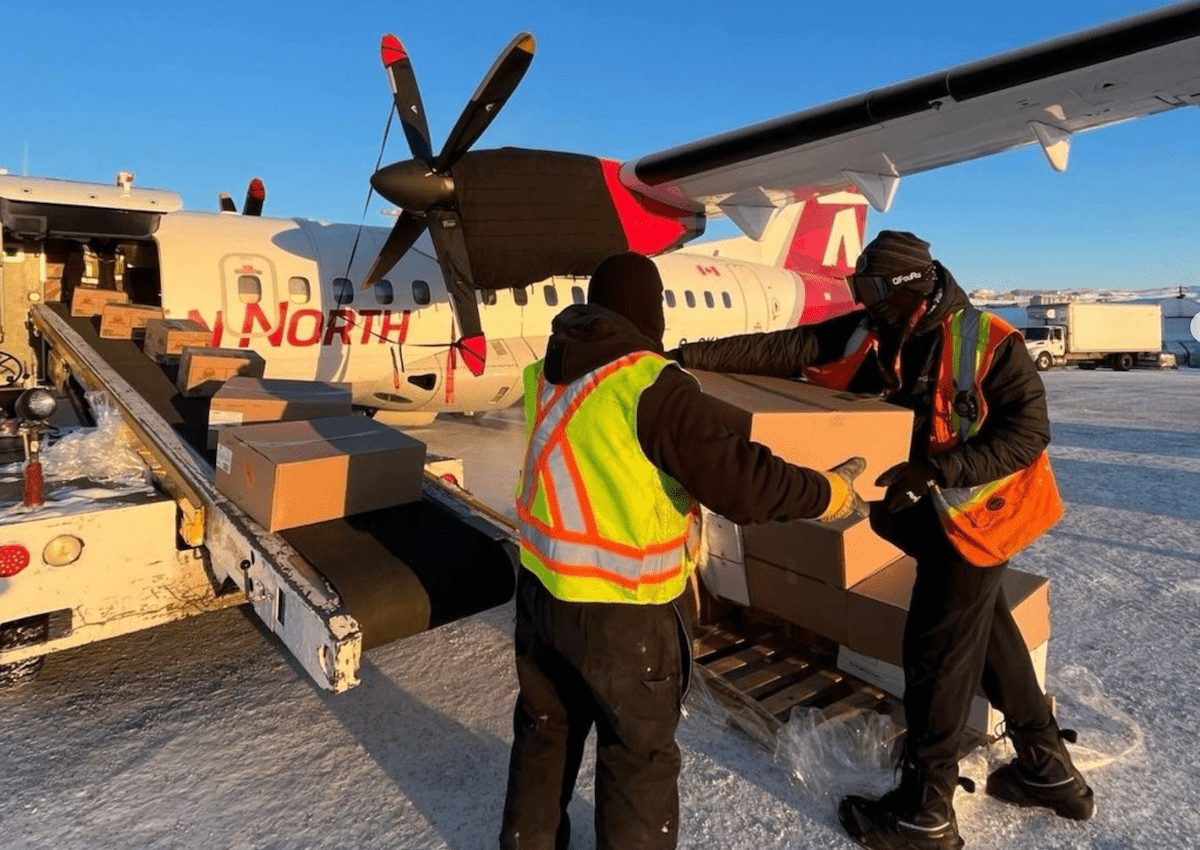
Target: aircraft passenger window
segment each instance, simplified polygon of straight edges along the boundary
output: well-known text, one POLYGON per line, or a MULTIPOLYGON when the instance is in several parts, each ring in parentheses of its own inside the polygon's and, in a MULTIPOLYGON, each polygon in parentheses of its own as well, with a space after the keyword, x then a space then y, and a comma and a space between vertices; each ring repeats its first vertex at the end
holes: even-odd
POLYGON ((672 308, 676 307, 676 298, 674 292, 670 290, 666 290, 664 293, 665 302, 667 307, 672 308))
POLYGON ((333 282, 335 302, 339 306, 352 303, 353 301, 354 290, 352 282, 346 278, 335 278, 333 282))
POLYGON ((689 289, 684 293, 686 305, 690 308, 694 308, 696 305, 696 300, 693 293, 689 289))
POLYGON ((721 294, 723 306, 728 309, 732 309, 732 302, 731 297, 728 292, 724 291, 721 294))
POLYGON ((237 282, 238 296, 241 303, 246 304, 255 304, 260 303, 262 296, 262 286, 259 277, 255 275, 240 275, 237 282))
POLYGON ((549 307, 557 306, 558 302, 558 294, 553 285, 545 285, 543 289, 545 302, 549 307))
POLYGON ((431 291, 428 283, 422 280, 414 280, 412 284, 412 293, 415 303, 420 306, 428 305, 431 301, 431 291))
POLYGON ((302 304, 308 303, 311 298, 311 288, 308 279, 304 277, 293 276, 289 278, 288 283, 289 300, 293 303, 302 304))
POLYGON ((495 290, 490 289, 486 289, 481 292, 482 303, 486 305, 495 305, 497 302, 497 295, 495 290))
POLYGON ((715 304, 715 301, 711 292, 710 291, 706 291, 703 293, 706 306, 710 309, 714 308, 715 304))
POLYGON ((576 285, 571 287, 572 298, 573 304, 584 304, 586 300, 586 296, 581 286, 576 285))
POLYGON ((517 306, 525 306, 528 302, 528 294, 526 289, 522 287, 523 288, 514 288, 512 291, 514 301, 517 306))
POLYGON ((388 305, 393 303, 394 297, 393 286, 389 280, 384 279, 377 282, 373 287, 376 303, 382 305, 388 305))

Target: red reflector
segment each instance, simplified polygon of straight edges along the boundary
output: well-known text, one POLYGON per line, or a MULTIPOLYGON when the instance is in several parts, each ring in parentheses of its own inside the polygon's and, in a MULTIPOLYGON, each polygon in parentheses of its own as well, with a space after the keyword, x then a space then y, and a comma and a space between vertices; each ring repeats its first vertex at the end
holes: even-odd
POLYGON ((450 473, 445 473, 440 476, 442 480, 444 480, 451 484, 455 486, 460 486, 457 478, 454 474, 450 473))
POLYGON ((30 554, 26 548, 18 544, 0 545, 0 578, 5 578, 13 576, 25 569, 30 564, 30 554))

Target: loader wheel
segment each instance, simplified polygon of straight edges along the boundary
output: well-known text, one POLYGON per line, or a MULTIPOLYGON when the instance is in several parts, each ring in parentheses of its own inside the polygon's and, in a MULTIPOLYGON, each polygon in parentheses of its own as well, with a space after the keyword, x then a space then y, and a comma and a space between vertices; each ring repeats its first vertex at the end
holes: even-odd
POLYGON ((1113 361, 1113 368, 1117 371, 1129 371, 1134 364, 1134 359, 1132 354, 1127 353, 1123 353, 1114 356, 1113 361))
POLYGON ((1039 371, 1046 371, 1050 369, 1053 361, 1051 355, 1046 352, 1041 352, 1036 359, 1036 366, 1039 371))

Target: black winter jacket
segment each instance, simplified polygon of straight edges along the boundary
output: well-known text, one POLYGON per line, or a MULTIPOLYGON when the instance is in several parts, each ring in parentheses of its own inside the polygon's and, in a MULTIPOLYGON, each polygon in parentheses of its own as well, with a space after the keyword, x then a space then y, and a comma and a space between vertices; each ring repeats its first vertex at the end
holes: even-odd
MULTIPOLYGON (((891 360, 898 344, 900 349, 900 375, 894 376, 871 354, 852 378, 848 391, 882 395, 890 402, 915 411, 910 461, 928 460, 940 471, 943 487, 976 486, 1003 477, 1031 464, 1050 442, 1050 432, 1044 386, 1020 337, 1009 337, 1000 347, 982 385, 988 414, 978 435, 935 458, 928 458, 933 394, 938 376, 942 318, 970 304, 966 296, 947 270, 939 266, 940 283, 931 300, 932 307, 907 337, 898 340, 885 328, 879 329, 883 361, 891 360)), ((683 345, 673 354, 684 366, 711 371, 799 378, 804 367, 825 365, 843 357, 848 339, 868 314, 859 310, 820 324, 683 345)))
MULTIPOLYGON (((642 393, 637 409, 637 438, 649 462, 677 480, 692 497, 711 510, 739 524, 817 517, 827 508, 831 494, 828 482, 819 472, 794 466, 773 455, 766 447, 750 441, 725 425, 713 400, 703 394, 696 380, 672 364, 642 393)), ((662 351, 661 344, 642 334, 631 322, 615 312, 593 305, 570 305, 554 318, 545 358, 544 375, 550 383, 561 384, 570 382, 618 358, 637 351, 662 351)))

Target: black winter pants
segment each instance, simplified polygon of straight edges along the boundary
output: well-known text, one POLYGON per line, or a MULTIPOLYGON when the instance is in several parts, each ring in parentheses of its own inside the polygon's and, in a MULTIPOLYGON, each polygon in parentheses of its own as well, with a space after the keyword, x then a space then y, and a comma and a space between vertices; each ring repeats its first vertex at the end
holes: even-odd
POLYGON ((916 577, 903 639, 905 685, 904 706, 908 729, 905 752, 925 776, 952 795, 958 775, 958 757, 973 698, 979 687, 1010 724, 1038 725, 1050 716, 1027 649, 1005 599, 1002 582, 1007 565, 980 569, 962 559, 947 539, 931 506, 923 503, 892 518, 881 516, 878 507, 872 511, 872 526, 917 560, 916 577))
POLYGON ((517 582, 515 652, 520 691, 514 713, 514 738, 500 841, 501 850, 566 850, 571 833, 567 814, 588 733, 596 728, 595 830, 597 850, 670 850, 676 846, 678 827, 677 781, 681 759, 675 739, 690 653, 675 606, 564 602, 553 597, 535 576, 521 568, 517 582))

